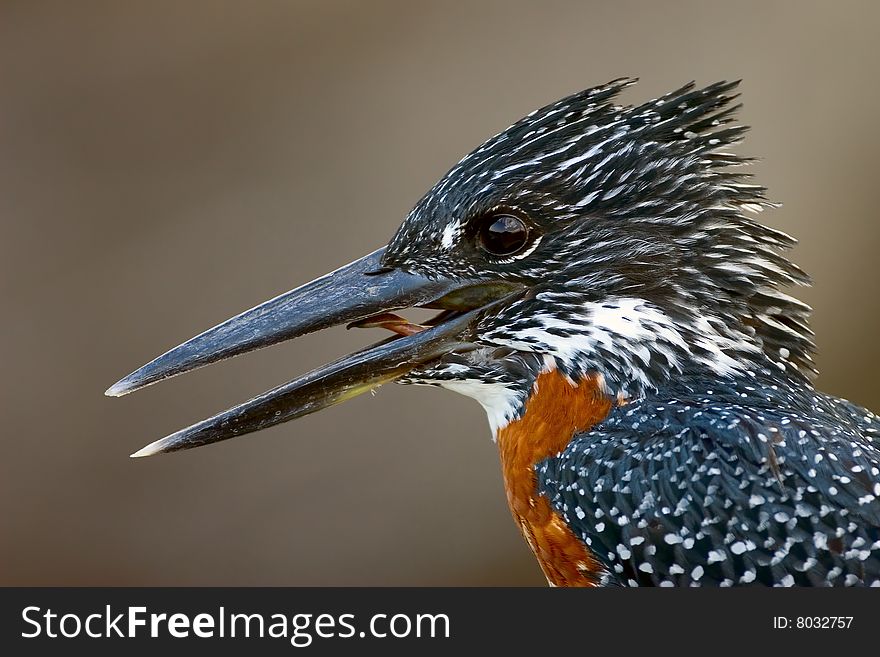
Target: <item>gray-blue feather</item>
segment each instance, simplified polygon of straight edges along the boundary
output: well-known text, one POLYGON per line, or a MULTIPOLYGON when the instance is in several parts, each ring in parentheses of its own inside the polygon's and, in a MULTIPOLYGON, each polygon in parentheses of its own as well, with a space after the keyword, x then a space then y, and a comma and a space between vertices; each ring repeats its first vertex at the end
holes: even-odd
POLYGON ((572 529, 608 567, 622 585, 880 585, 880 419, 867 410, 779 375, 774 368, 753 372, 729 381, 686 377, 631 404, 618 407, 595 429, 576 436, 562 453, 537 465, 539 488, 572 529))

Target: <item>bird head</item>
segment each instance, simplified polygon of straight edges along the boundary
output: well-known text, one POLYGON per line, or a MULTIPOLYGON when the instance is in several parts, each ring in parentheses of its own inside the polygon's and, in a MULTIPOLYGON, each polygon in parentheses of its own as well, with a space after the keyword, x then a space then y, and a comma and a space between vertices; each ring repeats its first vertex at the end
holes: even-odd
POLYGON ((738 168, 749 161, 726 150, 741 138, 746 128, 733 124, 735 83, 719 83, 698 90, 691 84, 637 107, 616 104, 615 97, 634 80, 622 79, 572 95, 532 113, 465 156, 414 207, 387 246, 325 276, 245 312, 172 349, 115 384, 106 394, 117 396, 209 363, 338 324, 391 329, 395 335, 145 447, 137 456, 194 447, 265 428, 316 411, 389 382, 439 385, 476 398, 485 408, 495 431, 520 414, 539 373, 557 369, 574 384, 593 376, 607 395, 618 400, 637 398, 674 377, 696 372, 722 378, 769 365, 794 378, 813 374, 809 308, 780 289, 809 281, 804 273, 779 253, 795 241, 747 216, 772 205, 738 168), (416 306, 438 310, 440 314, 420 326, 393 313, 416 306))

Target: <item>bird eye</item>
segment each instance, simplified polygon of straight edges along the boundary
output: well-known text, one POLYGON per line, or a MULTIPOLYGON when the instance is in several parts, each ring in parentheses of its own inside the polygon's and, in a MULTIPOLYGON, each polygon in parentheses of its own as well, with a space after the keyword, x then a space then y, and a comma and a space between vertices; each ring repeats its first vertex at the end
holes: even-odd
POLYGON ((521 250, 528 240, 529 231, 524 221, 520 218, 511 214, 497 214, 489 217, 483 222, 478 231, 478 238, 480 245, 484 250, 493 255, 511 255, 521 250))

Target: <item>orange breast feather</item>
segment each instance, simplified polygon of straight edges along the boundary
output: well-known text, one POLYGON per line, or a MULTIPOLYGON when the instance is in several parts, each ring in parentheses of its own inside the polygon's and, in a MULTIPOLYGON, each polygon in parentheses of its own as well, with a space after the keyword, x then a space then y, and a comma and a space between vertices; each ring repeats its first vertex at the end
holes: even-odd
POLYGON ((551 507, 546 497, 538 494, 535 464, 562 451, 575 434, 586 430, 607 417, 612 402, 601 392, 596 378, 588 378, 574 387, 565 376, 554 370, 539 375, 522 417, 498 431, 497 437, 508 503, 515 520, 538 560, 550 584, 557 586, 597 586, 601 568, 599 562, 586 546, 572 533, 563 520, 551 507))

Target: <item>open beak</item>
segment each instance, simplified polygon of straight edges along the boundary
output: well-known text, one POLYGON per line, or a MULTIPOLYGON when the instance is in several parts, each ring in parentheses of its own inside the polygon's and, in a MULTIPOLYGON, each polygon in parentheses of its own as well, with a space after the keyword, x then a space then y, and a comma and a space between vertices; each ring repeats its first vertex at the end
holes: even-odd
POLYGON ((176 347, 120 380, 106 391, 107 396, 120 396, 189 370, 342 323, 390 328, 397 335, 316 369, 292 381, 144 447, 131 456, 140 457, 200 446, 267 428, 326 408, 396 379, 449 352, 473 350, 475 321, 487 306, 509 295, 516 287, 509 283, 432 279, 382 266, 384 247, 348 265, 234 317, 176 347), (445 311, 425 326, 412 325, 389 312, 415 306, 441 309, 445 311))

